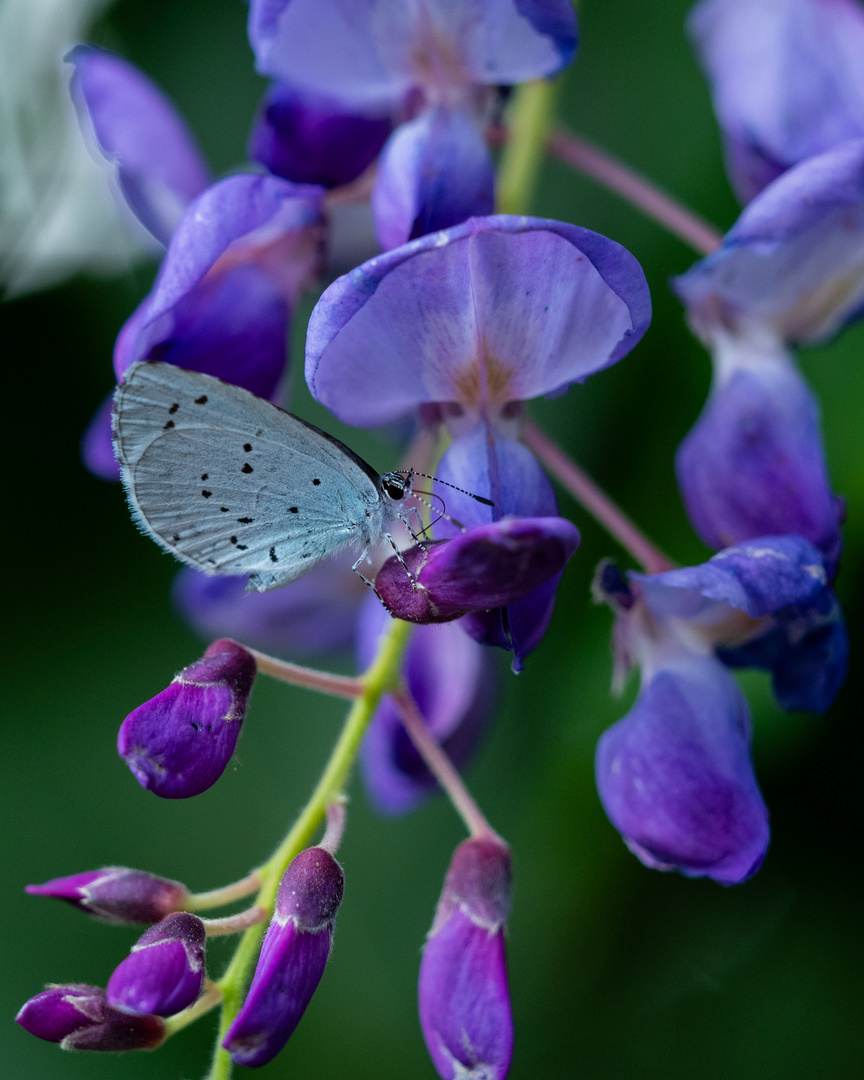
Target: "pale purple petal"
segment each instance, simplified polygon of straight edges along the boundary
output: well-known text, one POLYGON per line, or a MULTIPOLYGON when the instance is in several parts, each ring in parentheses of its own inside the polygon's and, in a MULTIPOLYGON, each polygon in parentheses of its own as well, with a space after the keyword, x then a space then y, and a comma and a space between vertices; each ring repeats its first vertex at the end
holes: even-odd
POLYGON ((181 569, 174 581, 173 600, 181 614, 202 637, 232 637, 265 651, 289 656, 306 655, 324 650, 346 648, 353 641, 353 624, 358 607, 369 590, 341 558, 322 562, 298 580, 283 588, 261 593, 246 591, 246 578, 220 578, 203 574, 190 568, 181 569))
POLYGON ((397 128, 383 149, 372 195, 377 237, 383 250, 395 248, 412 239, 461 223, 470 217, 491 214, 494 209, 494 169, 492 159, 482 134, 474 120, 465 111, 439 108, 426 111, 413 121, 397 128))
POLYGON ((804 538, 792 535, 760 537, 729 547, 702 564, 649 575, 632 572, 628 576, 641 584, 641 591, 653 613, 660 619, 698 617, 714 602, 726 604, 755 618, 774 613, 791 605, 809 605, 826 594, 827 578, 821 554, 804 538))
POLYGON ((203 191, 209 182, 209 171, 191 132, 170 101, 158 87, 131 63, 100 48, 82 45, 73 49, 66 58, 75 68, 71 85, 71 91, 83 123, 91 127, 102 155, 115 166, 121 189, 131 209, 146 228, 162 243, 167 244, 188 203, 203 191))
POLYGON ((719 249, 673 282, 675 290, 687 306, 692 319, 710 337, 716 327, 743 329, 752 322, 767 325, 785 342, 820 342, 832 336, 845 322, 860 315, 864 300, 864 138, 844 143, 789 170, 771 184, 747 207, 719 249))
POLYGON ((276 83, 268 91, 250 137, 249 156, 263 164, 273 173, 293 182, 336 187, 352 182, 375 160, 390 133, 393 124, 388 114, 353 111, 331 97, 300 90, 286 83, 276 83))
POLYGON ((120 469, 114 453, 111 425, 113 390, 103 401, 92 418, 82 438, 81 447, 81 454, 84 464, 90 472, 104 480, 120 480, 120 469))
POLYGON ((756 536, 794 533, 803 536, 822 551, 832 574, 841 548, 842 507, 831 488, 825 461, 818 404, 791 359, 778 352, 775 356, 747 359, 731 368, 718 370, 717 380, 700 417, 676 454, 676 470, 683 499, 693 527, 709 547, 721 549, 756 536))
POLYGON ((343 420, 359 426, 375 426, 404 416, 426 403, 455 402, 467 412, 494 414, 510 402, 556 392, 619 360, 638 342, 650 320, 650 298, 640 266, 625 249, 598 234, 556 221, 492 215, 420 239, 370 261, 330 285, 312 313, 307 338, 306 377, 312 394, 343 420))
POLYGON ((689 13, 688 30, 711 85, 718 119, 728 142, 749 145, 755 155, 749 162, 737 154, 729 160, 732 181, 744 201, 756 194, 765 175, 758 160, 776 162, 782 170, 852 137, 864 135, 864 9, 852 0, 703 0, 689 13))
POLYGON ((750 762, 750 720, 746 701, 731 675, 712 657, 692 657, 653 674, 628 715, 603 734, 597 748, 596 773, 598 789, 605 811, 630 848, 646 865, 659 869, 676 869, 691 877, 706 876, 726 885, 743 881, 759 868, 769 841, 767 813, 750 762))
POLYGON ((132 362, 144 359, 164 359, 194 370, 203 370, 263 395, 272 394, 286 368, 285 339, 291 307, 319 260, 322 188, 293 185, 276 177, 231 176, 208 189, 191 205, 174 234, 153 289, 122 330, 115 347, 114 366, 119 380, 132 362))
POLYGON ((571 59, 576 46, 576 21, 569 0, 430 0, 410 5, 401 0, 251 0, 248 29, 258 72, 355 103, 398 99, 414 87, 421 87, 429 98, 440 98, 472 84, 507 85, 554 74, 571 59))
MULTIPOLYGON (((489 720, 493 696, 492 673, 485 651, 453 625, 419 626, 413 631, 404 662, 404 679, 429 729, 458 769, 464 768, 472 756, 489 720)), ((439 788, 408 737, 392 699, 385 696, 377 710, 364 739, 362 754, 363 777, 371 802, 383 814, 401 814, 411 811, 439 788)), ((357 629, 358 666, 365 668, 374 657, 380 637, 392 620, 375 597, 370 596, 362 609, 357 629)))

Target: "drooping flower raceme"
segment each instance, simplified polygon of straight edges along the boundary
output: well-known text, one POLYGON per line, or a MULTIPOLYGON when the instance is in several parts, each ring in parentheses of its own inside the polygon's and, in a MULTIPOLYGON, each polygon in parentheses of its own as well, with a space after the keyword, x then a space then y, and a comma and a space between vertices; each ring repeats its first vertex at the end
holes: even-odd
POLYGON ((733 185, 742 202, 747 202, 784 170, 847 139, 864 135, 864 10, 857 0, 702 0, 689 12, 688 31, 711 85, 716 113, 724 135, 727 168, 733 185))
POLYGON ((694 328, 713 350, 715 383, 702 416, 679 450, 676 466, 687 509, 696 530, 709 545, 719 547, 768 532, 794 532, 805 536, 823 551, 832 567, 840 552, 842 508, 830 488, 824 458, 818 408, 786 347, 793 343, 821 343, 861 312, 864 302, 864 138, 847 142, 784 173, 748 206, 719 249, 674 282, 694 328))
POLYGON ((750 760, 750 718, 746 700, 722 662, 726 649, 751 648, 751 663, 771 668, 780 703, 787 708, 828 708, 844 678, 847 653, 845 631, 838 614, 829 635, 820 619, 831 597, 821 553, 800 536, 762 537, 723 551, 704 564, 653 575, 629 574, 630 584, 600 582, 600 591, 618 611, 617 645, 624 663, 639 662, 642 688, 632 711, 602 736, 596 754, 597 786, 606 812, 631 849, 648 866, 712 878, 726 885, 743 881, 760 866, 769 840, 768 817, 750 760), (790 661, 807 673, 794 684, 787 678, 790 661), (797 633, 790 633, 791 620, 798 619, 797 633))
POLYGON ((396 129, 382 152, 372 204, 381 246, 391 248, 423 234, 454 225, 474 214, 490 214, 494 200, 494 170, 482 133, 499 87, 553 75, 572 60, 577 40, 575 15, 569 0, 549 0, 543 3, 507 0, 423 0, 410 4, 393 0, 251 0, 248 32, 259 71, 305 92, 325 93, 356 107, 387 104, 407 121, 396 129))
MULTIPOLYGON (((530 452, 517 441, 522 400, 558 392, 619 360, 638 342, 650 320, 650 301, 643 273, 635 259, 619 245, 583 228, 540 219, 493 215, 427 236, 365 263, 327 288, 312 315, 307 336, 306 378, 312 394, 342 420, 360 426, 376 426, 417 413, 428 421, 443 421, 454 439, 436 470, 438 476, 494 503, 491 508, 443 486, 436 490, 463 525, 485 525, 505 515, 549 517, 558 513, 551 487, 530 452)), ((482 640, 514 648, 514 665, 520 668, 525 654, 538 642, 551 614, 550 586, 544 585, 495 618, 480 619, 472 629, 482 640)), ((435 527, 448 536, 446 520, 435 527)))

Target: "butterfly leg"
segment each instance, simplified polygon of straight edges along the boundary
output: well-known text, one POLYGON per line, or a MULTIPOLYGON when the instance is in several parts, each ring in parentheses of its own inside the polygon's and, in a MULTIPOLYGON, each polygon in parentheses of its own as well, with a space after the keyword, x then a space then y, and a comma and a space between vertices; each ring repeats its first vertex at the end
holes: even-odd
POLYGON ((367 586, 371 588, 380 601, 384 603, 374 583, 365 576, 360 569, 360 565, 369 558, 369 550, 368 546, 353 564, 351 568, 367 586))
POLYGON ((390 544, 397 559, 405 571, 412 585, 412 590, 416 593, 419 587, 416 579, 407 565, 399 548, 391 534, 385 532, 384 537, 390 544))

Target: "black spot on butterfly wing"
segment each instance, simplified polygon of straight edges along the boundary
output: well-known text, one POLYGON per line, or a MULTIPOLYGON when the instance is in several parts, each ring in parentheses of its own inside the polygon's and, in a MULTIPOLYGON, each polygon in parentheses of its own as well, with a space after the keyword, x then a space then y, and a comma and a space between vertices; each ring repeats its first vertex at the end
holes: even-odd
POLYGON ((202 394, 202 395, 194 399, 195 403, 201 405, 206 404, 208 400, 208 396, 206 394, 202 394))
POLYGON ((178 411, 179 407, 179 403, 175 402, 170 406, 169 411, 170 416, 174 414, 178 411))
POLYGON ((252 466, 247 462, 245 462, 240 471, 246 474, 250 474, 254 471, 252 466))

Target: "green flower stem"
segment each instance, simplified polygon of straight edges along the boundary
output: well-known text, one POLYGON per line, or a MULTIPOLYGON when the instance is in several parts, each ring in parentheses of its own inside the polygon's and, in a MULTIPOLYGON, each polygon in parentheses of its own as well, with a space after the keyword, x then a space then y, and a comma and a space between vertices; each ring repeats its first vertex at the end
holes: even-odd
POLYGON ((258 891, 261 886, 261 880, 257 871, 254 871, 242 879, 229 885, 205 892, 189 895, 186 900, 184 910, 192 913, 226 905, 236 900, 245 898, 258 891))
POLYGON ((544 155, 544 147, 552 125, 557 84, 547 80, 538 80, 521 85, 514 93, 512 103, 508 111, 507 141, 501 157, 496 184, 498 212, 508 214, 524 214, 529 211, 544 155))
MULTIPOLYGON (((262 884, 255 903, 272 915, 280 879, 292 858, 308 845, 325 816, 328 805, 341 798, 367 727, 383 695, 399 686, 401 661, 410 636, 412 624, 394 619, 381 641, 375 660, 360 678, 363 693, 354 700, 340 735, 322 775, 311 797, 288 834, 269 860, 256 871, 262 884)), ((216 985, 222 994, 222 1011, 217 1046, 208 1080, 229 1080, 233 1066, 230 1057, 221 1047, 221 1042, 238 1012, 255 963, 264 927, 263 923, 249 928, 243 933, 236 952, 222 978, 216 985)))

